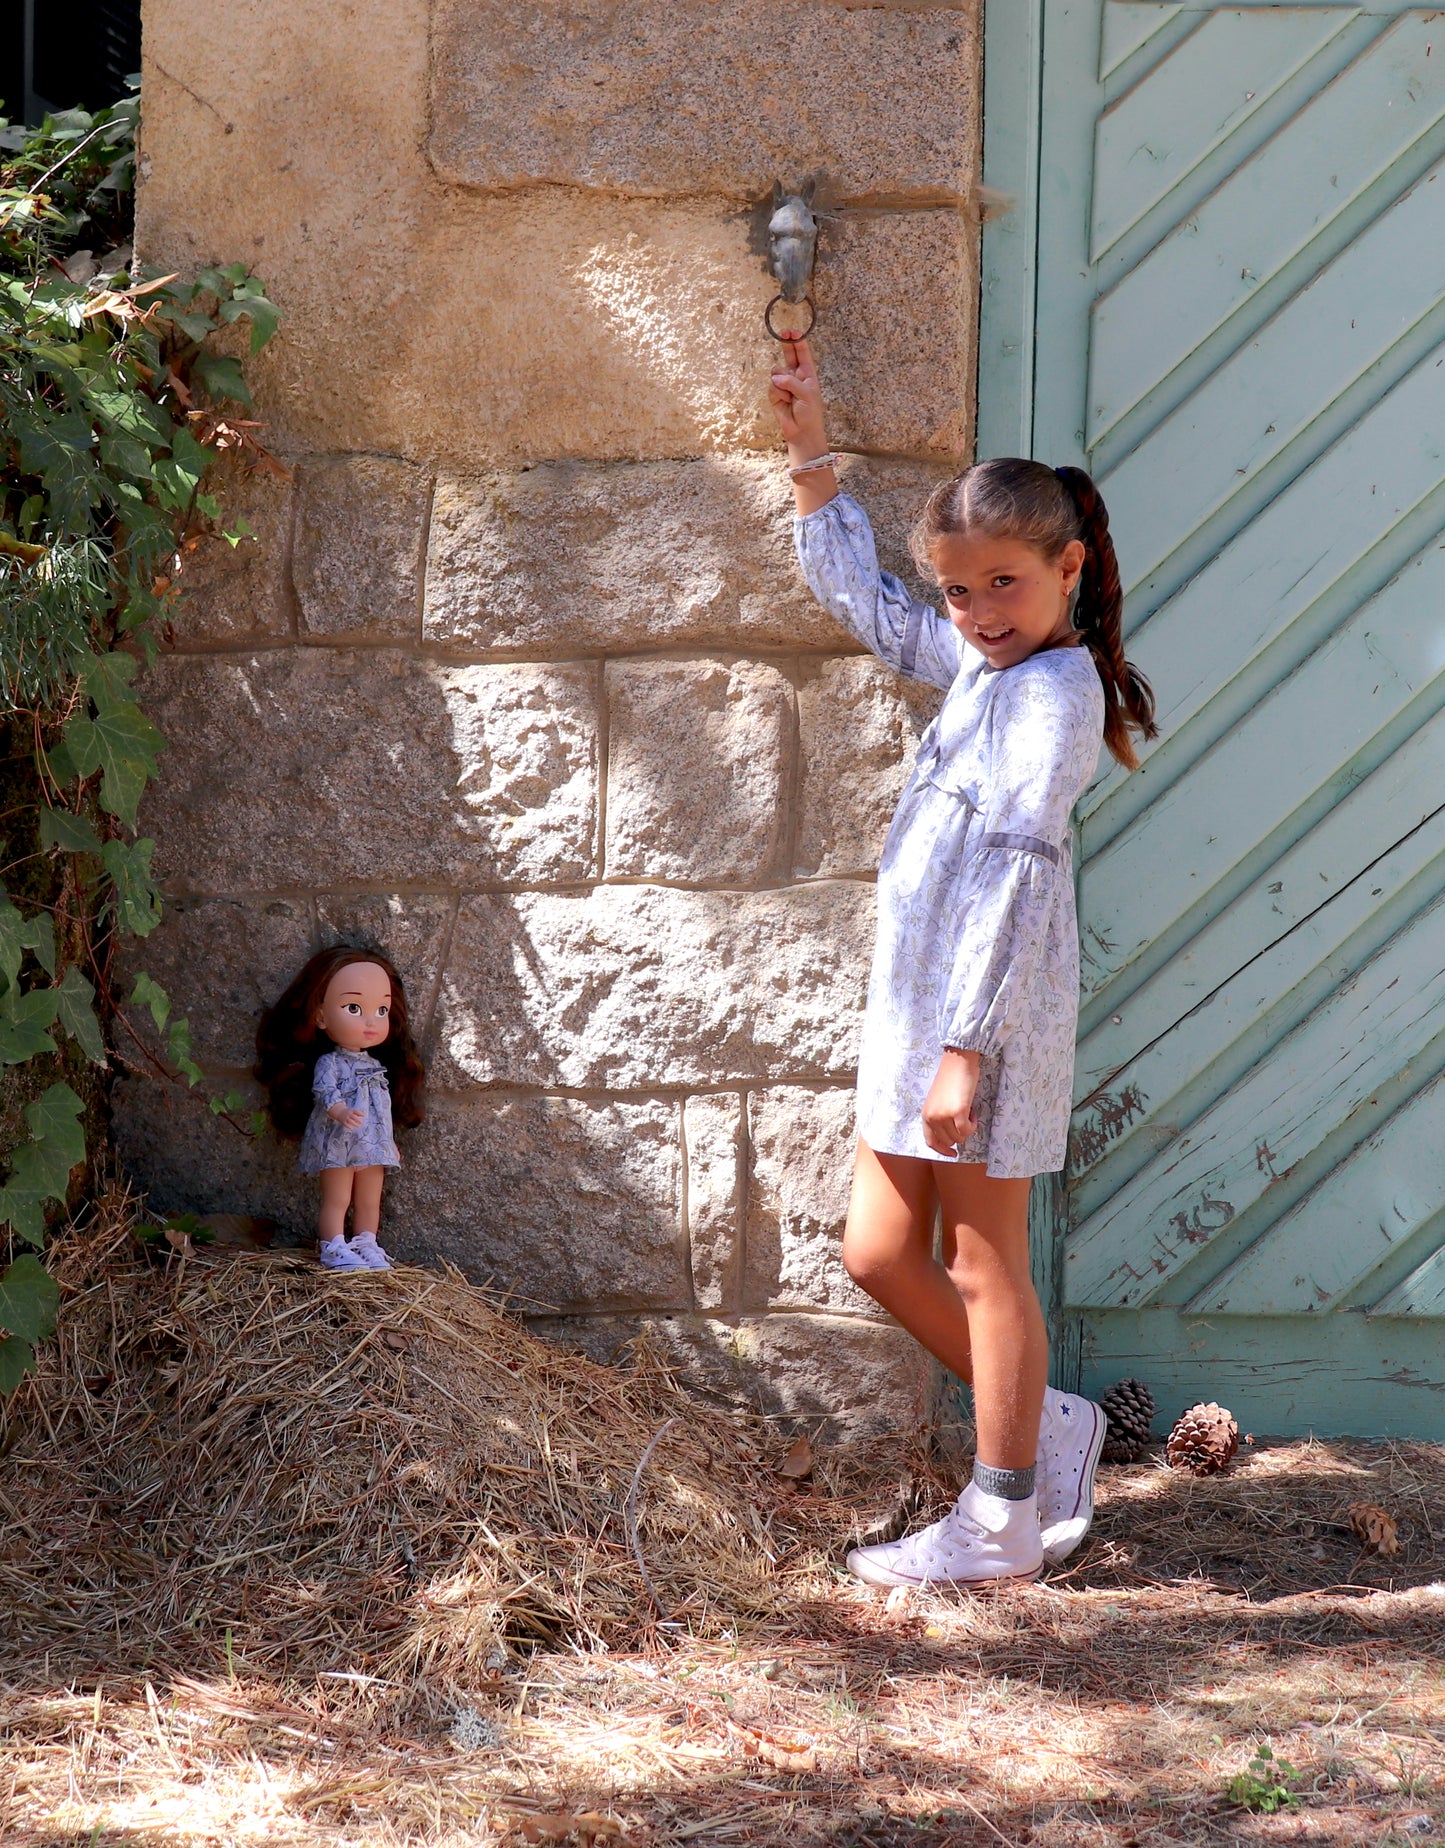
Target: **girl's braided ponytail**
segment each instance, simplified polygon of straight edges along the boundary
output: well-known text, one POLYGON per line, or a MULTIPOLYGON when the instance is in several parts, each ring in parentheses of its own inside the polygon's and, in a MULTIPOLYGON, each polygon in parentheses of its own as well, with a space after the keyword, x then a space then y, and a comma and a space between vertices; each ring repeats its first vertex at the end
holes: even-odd
POLYGON ((1138 766, 1130 728, 1151 740, 1157 735, 1154 698, 1148 679, 1125 658, 1122 634, 1122 590, 1118 564, 1110 532, 1107 509, 1092 478, 1080 468, 1063 466, 1055 471, 1077 511, 1086 555, 1078 587, 1074 621, 1098 668, 1105 698, 1104 740, 1113 757, 1128 770, 1138 766))
POLYGON ((1086 551, 1072 620, 1093 657, 1101 681, 1105 704, 1104 742, 1116 760, 1128 770, 1138 767, 1131 731, 1151 740, 1157 735, 1153 693, 1147 680, 1124 656, 1122 634, 1122 588, 1105 505, 1090 475, 1076 467, 1055 468, 1023 458, 996 458, 980 463, 934 490, 912 535, 912 552, 922 568, 928 570, 930 548, 947 534, 986 533, 1019 539, 1053 562, 1072 540, 1081 539, 1086 551))

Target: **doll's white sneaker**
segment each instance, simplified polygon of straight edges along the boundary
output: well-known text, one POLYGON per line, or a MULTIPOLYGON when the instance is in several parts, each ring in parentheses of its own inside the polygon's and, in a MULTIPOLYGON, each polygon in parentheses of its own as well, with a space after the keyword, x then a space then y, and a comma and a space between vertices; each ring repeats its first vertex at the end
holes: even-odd
POLYGON ((1047 1388, 1041 1424, 1037 1471, 1037 1492, 1044 1561, 1054 1565, 1069 1555, 1079 1544, 1093 1520, 1095 1475, 1107 1430, 1107 1418, 1100 1406, 1078 1395, 1063 1393, 1047 1388))
POLYGON ((359 1257, 364 1268, 371 1270, 389 1270, 391 1266, 389 1259, 379 1244, 374 1233, 368 1231, 356 1235, 350 1242, 350 1251, 359 1257))
POLYGON ((356 1253, 343 1236, 320 1242, 318 1255, 321 1267, 328 1270, 342 1272, 356 1272, 370 1268, 363 1257, 356 1253))
POLYGON ((866 1583, 883 1586, 951 1584, 967 1588, 1035 1579, 1042 1565, 1042 1555, 1036 1495, 1014 1503, 986 1493, 970 1482, 953 1508, 939 1521, 902 1540, 854 1550, 847 1556, 847 1569, 866 1583))

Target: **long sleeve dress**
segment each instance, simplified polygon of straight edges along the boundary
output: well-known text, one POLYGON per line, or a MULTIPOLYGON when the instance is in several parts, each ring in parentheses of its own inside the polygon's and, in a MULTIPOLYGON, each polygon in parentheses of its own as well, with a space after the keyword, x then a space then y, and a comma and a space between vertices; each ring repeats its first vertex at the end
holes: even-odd
POLYGON ((299 1172, 312 1175, 326 1169, 400 1165, 400 1157, 394 1139, 389 1086, 385 1066, 368 1052, 338 1048, 317 1058, 312 1081, 313 1107, 304 1132, 297 1163, 299 1172), (327 1114, 337 1102, 364 1112, 364 1121, 350 1131, 327 1114))
POLYGON ((878 875, 878 929, 859 1058, 858 1130, 875 1152, 985 1164, 991 1177, 1014 1178, 1055 1171, 1065 1163, 1080 980, 1069 821, 1074 804, 1095 773, 1102 737, 1103 693, 1093 658, 1083 646, 1050 648, 1009 669, 992 669, 939 612, 913 600, 900 580, 879 571, 872 532, 862 507, 842 494, 794 524, 805 579, 822 604, 881 660, 906 675, 947 690, 943 707, 925 733, 885 843, 878 875), (921 1111, 945 1047, 981 1053, 975 1133, 953 1158, 939 1156, 922 1138, 921 1111))

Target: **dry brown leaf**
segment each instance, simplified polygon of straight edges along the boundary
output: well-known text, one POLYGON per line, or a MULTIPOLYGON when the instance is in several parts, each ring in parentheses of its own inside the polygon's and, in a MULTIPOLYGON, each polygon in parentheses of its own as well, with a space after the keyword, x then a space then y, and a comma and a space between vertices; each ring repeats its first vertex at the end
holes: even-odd
POLYGON ((553 1812, 520 1818, 520 1832, 526 1841, 534 1843, 564 1841, 575 1836, 587 1841, 606 1839, 625 1845, 621 1826, 616 1820, 596 1812, 553 1812))
POLYGON ((1368 1551, 1387 1558, 1395 1556, 1401 1549, 1395 1519, 1378 1503, 1358 1502, 1350 1505, 1347 1511, 1347 1518, 1350 1529, 1368 1551))
POLYGON ((779 1467, 779 1473, 785 1478, 796 1481, 805 1479, 811 1475, 813 1467, 813 1454, 811 1444, 806 1436, 799 1436, 790 1447, 779 1467))
POLYGON ((165 1232, 165 1237, 168 1244, 183 1256, 189 1256, 193 1254, 193 1247, 189 1234, 185 1231, 175 1227, 166 1227, 165 1232))
POLYGON ((814 1772, 817 1768, 816 1750, 805 1742, 772 1738, 753 1727, 730 1722, 731 1729, 740 1740, 746 1756, 754 1757, 776 1769, 792 1772, 814 1772))

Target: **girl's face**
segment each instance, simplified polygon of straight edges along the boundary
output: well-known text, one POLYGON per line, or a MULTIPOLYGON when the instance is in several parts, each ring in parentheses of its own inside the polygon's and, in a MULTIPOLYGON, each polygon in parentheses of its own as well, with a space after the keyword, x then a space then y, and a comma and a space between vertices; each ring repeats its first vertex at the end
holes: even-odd
POLYGON ((316 1023, 338 1047, 353 1051, 362 1051, 385 1040, 390 1029, 391 984, 386 972, 377 964, 360 962, 346 965, 330 979, 323 1002, 316 1015, 316 1023))
POLYGON ((951 533, 934 542, 929 556, 951 620, 968 644, 982 654, 990 666, 1001 669, 1016 665, 1043 648, 1077 642, 1068 615, 1069 601, 1087 556, 1082 541, 1072 540, 1053 563, 1019 539, 951 533))

